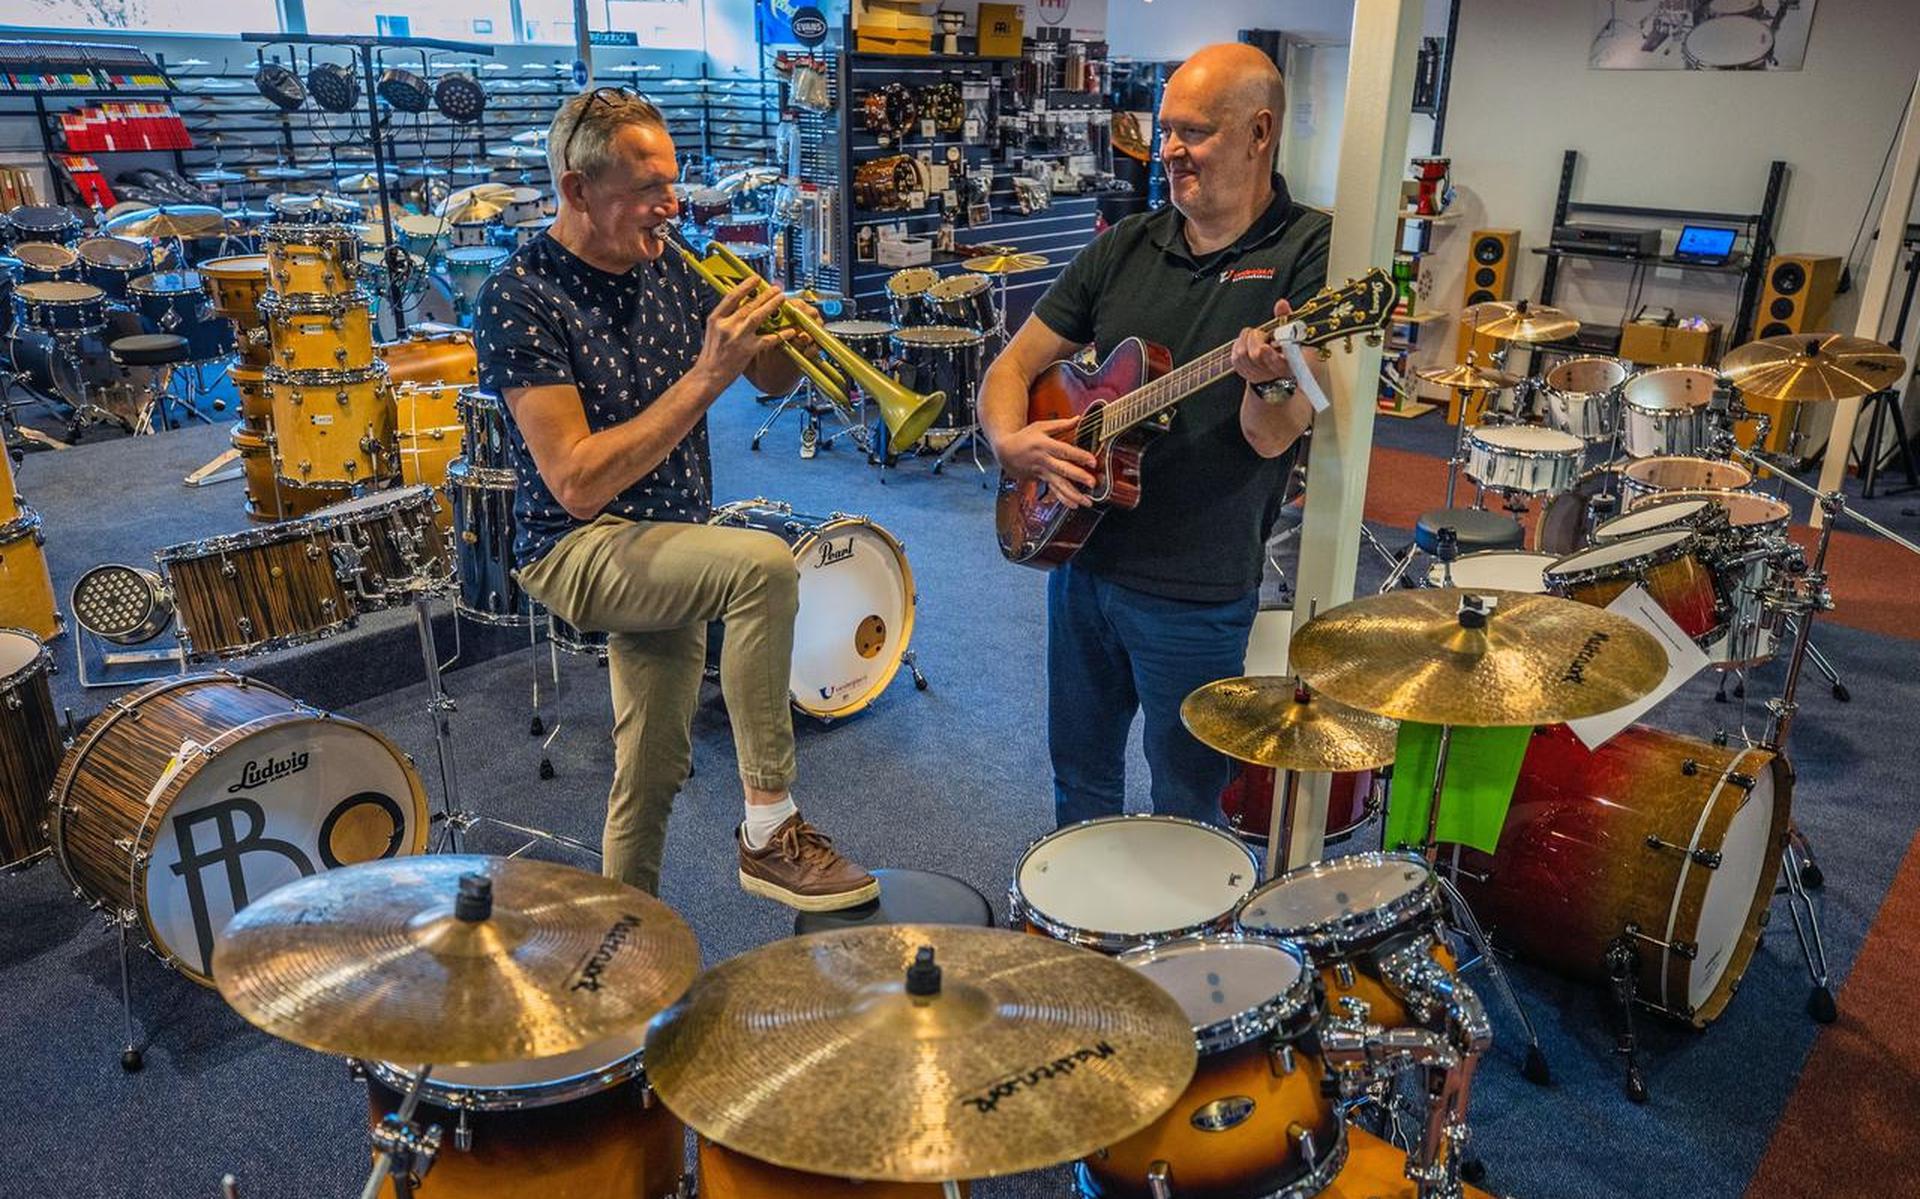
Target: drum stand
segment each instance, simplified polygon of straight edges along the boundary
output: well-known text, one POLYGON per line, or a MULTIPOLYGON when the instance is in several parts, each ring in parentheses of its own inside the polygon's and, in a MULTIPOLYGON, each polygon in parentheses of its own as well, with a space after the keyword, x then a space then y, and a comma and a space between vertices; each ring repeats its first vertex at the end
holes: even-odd
POLYGON ((441 1144, 442 1130, 435 1124, 422 1130, 412 1119, 431 1066, 421 1065, 397 1112, 384 1116, 370 1134, 374 1150, 374 1164, 361 1192, 361 1199, 377 1199, 384 1181, 391 1177, 397 1199, 409 1199, 430 1169, 441 1144))
POLYGON ((811 379, 803 378, 783 396, 778 397, 773 409, 755 432, 749 446, 758 452, 762 440, 784 414, 790 411, 800 411, 804 421, 800 444, 800 456, 804 459, 812 459, 816 448, 831 448, 834 439, 842 433, 849 437, 863 452, 869 450, 870 432, 863 423, 859 423, 837 405, 822 399, 811 379), (830 413, 840 425, 840 431, 821 438, 821 415, 830 413))

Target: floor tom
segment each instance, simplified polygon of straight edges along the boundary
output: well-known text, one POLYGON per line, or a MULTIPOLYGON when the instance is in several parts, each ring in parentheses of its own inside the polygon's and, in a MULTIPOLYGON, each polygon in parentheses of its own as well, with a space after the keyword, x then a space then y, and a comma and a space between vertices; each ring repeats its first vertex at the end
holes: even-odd
POLYGON ((447 469, 447 493, 452 514, 458 592, 453 603, 458 614, 482 624, 524 627, 530 624, 532 605, 513 572, 516 525, 514 517, 514 485, 511 473, 476 467, 467 459, 455 459, 447 469))
POLYGON ((931 310, 933 323, 971 329, 984 333, 993 331, 998 326, 998 316, 993 293, 992 281, 985 275, 968 272, 942 278, 927 289, 927 302, 931 310))
POLYGON ((499 396, 475 386, 460 391, 456 401, 456 411, 463 430, 462 441, 464 458, 477 470, 504 474, 511 485, 513 464, 510 456, 509 411, 499 396))
POLYGON ((985 373, 985 337, 975 330, 943 325, 898 329, 891 338, 896 377, 902 384, 923 395, 938 390, 945 393, 946 404, 929 433, 952 433, 973 425, 977 392, 985 373))

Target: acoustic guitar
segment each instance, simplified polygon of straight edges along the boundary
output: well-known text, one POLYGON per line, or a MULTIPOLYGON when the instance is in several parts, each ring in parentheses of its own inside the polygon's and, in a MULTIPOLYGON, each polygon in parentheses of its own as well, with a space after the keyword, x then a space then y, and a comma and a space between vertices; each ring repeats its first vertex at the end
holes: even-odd
MULTIPOLYGON (((1137 507, 1142 493, 1141 460, 1153 436, 1167 428, 1177 402, 1232 373, 1230 341, 1175 369, 1166 348, 1129 337, 1090 372, 1069 360, 1053 363, 1034 382, 1029 391, 1028 422, 1079 417, 1070 439, 1095 455, 1092 506, 1074 508, 1054 497, 1044 482, 1000 476, 996 500, 996 532, 1003 556, 1013 562, 1046 570, 1065 562, 1083 545, 1107 510, 1137 507)), ((1259 326, 1277 345, 1290 342, 1304 346, 1321 346, 1357 335, 1377 338, 1390 322, 1397 296, 1391 277, 1377 267, 1341 288, 1328 288, 1288 315, 1259 326)))

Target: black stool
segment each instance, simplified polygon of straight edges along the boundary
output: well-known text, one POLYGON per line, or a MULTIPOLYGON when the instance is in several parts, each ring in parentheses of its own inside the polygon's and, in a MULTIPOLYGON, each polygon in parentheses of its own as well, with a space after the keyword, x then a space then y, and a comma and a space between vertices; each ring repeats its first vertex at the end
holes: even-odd
POLYGON ((986 898, 968 883, 945 874, 907 869, 876 869, 871 872, 880 885, 880 896, 874 901, 838 911, 797 913, 794 924, 795 935, 868 925, 920 923, 967 925, 982 927, 994 927, 992 908, 986 898))
POLYGON ((186 338, 171 334, 142 334, 118 338, 109 344, 109 354, 116 364, 127 366, 166 366, 187 360, 188 342, 186 338))
MULTIPOLYGON (((135 432, 152 432, 152 414, 157 407, 164 427, 173 427, 168 401, 175 369, 190 359, 190 342, 183 336, 162 333, 133 335, 114 339, 108 346, 110 360, 130 379, 141 369, 152 373, 138 386, 148 394, 135 432)), ((197 381, 189 371, 186 404, 189 414, 200 415, 193 401, 198 393, 197 381)))
POLYGON ((1493 550, 1524 548, 1525 531, 1513 518, 1473 508, 1437 508, 1421 513, 1416 522, 1413 541, 1395 563, 1381 589, 1383 593, 1400 584, 1420 553, 1438 557, 1441 530, 1450 528, 1455 536, 1457 555, 1493 550))

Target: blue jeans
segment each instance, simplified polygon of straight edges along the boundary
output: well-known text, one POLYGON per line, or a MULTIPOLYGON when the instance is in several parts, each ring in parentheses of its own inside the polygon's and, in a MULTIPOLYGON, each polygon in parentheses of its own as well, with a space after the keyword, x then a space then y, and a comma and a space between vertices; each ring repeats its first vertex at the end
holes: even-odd
POLYGON ((1197 686, 1242 674, 1251 627, 1258 608, 1258 588, 1223 604, 1162 598, 1120 585, 1068 564, 1050 574, 1048 594, 1049 745, 1055 780, 1056 820, 1060 826, 1124 811, 1126 743, 1136 709, 1144 715, 1143 743, 1150 774, 1153 812, 1221 824, 1219 797, 1232 772, 1229 759, 1195 740, 1180 722, 1179 705, 1197 686))

